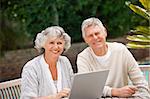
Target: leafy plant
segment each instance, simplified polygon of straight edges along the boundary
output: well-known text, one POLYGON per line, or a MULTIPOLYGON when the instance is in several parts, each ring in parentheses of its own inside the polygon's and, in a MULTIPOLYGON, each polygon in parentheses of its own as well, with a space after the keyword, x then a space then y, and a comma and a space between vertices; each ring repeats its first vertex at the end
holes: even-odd
POLYGON ((28 36, 25 30, 25 29, 22 28, 20 23, 17 21, 8 20, 8 19, 4 14, 0 13, 0 56, 3 56, 4 52, 11 50, 19 49, 20 48, 24 48, 26 45, 28 38, 28 36))
POLYGON ((127 38, 130 42, 127 44, 127 47, 132 48, 150 48, 150 24, 149 26, 150 18, 150 0, 139 0, 139 1, 143 6, 145 8, 140 7, 136 5, 130 4, 132 3, 128 1, 127 0, 126 5, 137 14, 143 17, 144 19, 145 21, 146 19, 145 23, 146 25, 139 26, 135 27, 135 29, 134 30, 130 30, 131 35, 128 35, 127 38))

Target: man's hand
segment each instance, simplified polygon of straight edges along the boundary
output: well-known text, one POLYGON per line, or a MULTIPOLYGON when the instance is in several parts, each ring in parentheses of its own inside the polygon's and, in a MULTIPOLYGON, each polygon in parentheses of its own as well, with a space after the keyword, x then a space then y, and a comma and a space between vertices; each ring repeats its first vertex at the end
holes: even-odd
POLYGON ((112 88, 112 96, 125 97, 130 97, 131 96, 138 90, 136 86, 125 86, 121 88, 112 88))

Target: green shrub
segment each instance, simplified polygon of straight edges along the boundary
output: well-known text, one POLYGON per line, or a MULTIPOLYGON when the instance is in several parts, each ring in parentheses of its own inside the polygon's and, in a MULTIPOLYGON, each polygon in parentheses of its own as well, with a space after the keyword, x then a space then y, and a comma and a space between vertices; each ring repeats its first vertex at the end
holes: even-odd
POLYGON ((4 51, 12 50, 24 47, 27 42, 27 35, 23 29, 21 27, 21 23, 20 25, 18 21, 18 23, 6 19, 7 18, 2 15, 0 15, 0 55, 2 55, 4 51))
MULTIPOLYGON (((134 30, 129 31, 131 32, 131 37, 129 34, 127 37, 128 41, 129 40, 131 41, 126 45, 130 48, 150 48, 150 24, 149 26, 150 18, 150 0, 139 0, 141 4, 142 4, 144 8, 140 7, 136 5, 131 4, 131 2, 126 2, 126 5, 130 7, 130 9, 134 11, 137 14, 141 16, 142 16, 143 20, 142 23, 144 22, 144 24, 136 27, 135 26, 134 30)), ((139 23, 140 23, 142 22, 140 20, 139 23)))

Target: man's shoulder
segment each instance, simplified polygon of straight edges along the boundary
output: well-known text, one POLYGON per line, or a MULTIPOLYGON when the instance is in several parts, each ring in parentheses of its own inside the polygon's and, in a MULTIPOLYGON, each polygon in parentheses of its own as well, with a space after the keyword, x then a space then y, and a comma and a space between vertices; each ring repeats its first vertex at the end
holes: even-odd
POLYGON ((109 46, 120 47, 126 46, 122 43, 116 42, 108 42, 107 43, 109 46))
POLYGON ((79 56, 82 55, 87 56, 90 52, 90 47, 88 47, 86 48, 78 54, 79 56))
POLYGON ((126 47, 123 43, 113 42, 107 42, 109 48, 113 50, 122 50, 126 48, 126 47))

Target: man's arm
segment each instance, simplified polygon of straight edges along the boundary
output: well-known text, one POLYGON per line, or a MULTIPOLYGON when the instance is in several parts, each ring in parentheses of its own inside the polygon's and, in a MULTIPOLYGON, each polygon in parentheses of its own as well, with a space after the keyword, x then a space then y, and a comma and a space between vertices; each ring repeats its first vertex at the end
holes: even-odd
POLYGON ((139 67, 138 66, 137 62, 136 61, 133 56, 127 48, 125 48, 124 51, 124 55, 125 59, 124 61, 127 66, 128 70, 128 74, 131 81, 133 85, 137 87, 138 90, 134 93, 136 94, 133 94, 133 96, 142 98, 146 99, 150 99, 150 91, 148 85, 148 84, 145 79, 139 67))
MULTIPOLYGON (((78 55, 77 58, 77 63, 78 73, 83 73, 91 71, 90 70, 89 64, 87 60, 84 56, 78 55)), ((90 61, 90 60, 89 59, 89 61, 90 61)))

